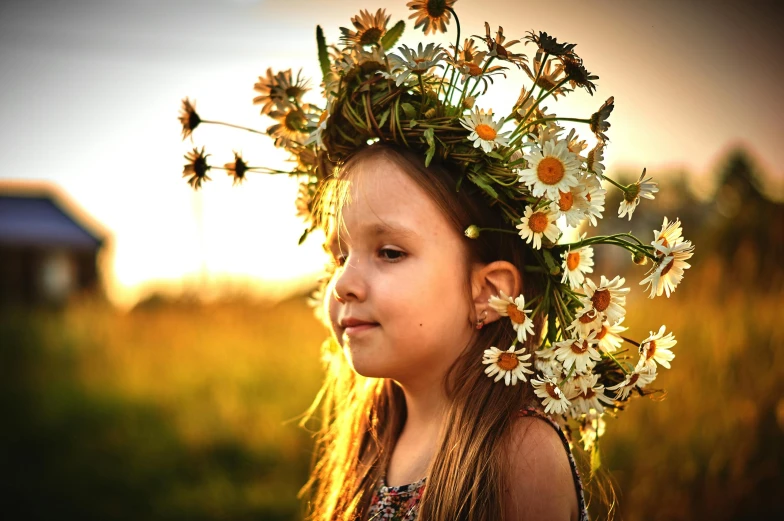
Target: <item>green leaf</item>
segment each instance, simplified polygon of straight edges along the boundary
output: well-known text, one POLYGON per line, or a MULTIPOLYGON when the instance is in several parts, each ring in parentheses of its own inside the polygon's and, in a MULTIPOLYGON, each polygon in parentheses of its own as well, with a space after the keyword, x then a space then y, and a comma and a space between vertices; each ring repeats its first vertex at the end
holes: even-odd
POLYGON ((384 50, 388 50, 392 48, 400 37, 404 31, 405 27, 405 23, 401 20, 396 24, 391 29, 387 31, 381 39, 381 44, 384 50))
POLYGON ((324 80, 326 81, 330 73, 330 64, 328 51, 323 31, 321 27, 317 26, 316 34, 318 51, 318 55, 320 66, 324 80))
POLYGON ((391 109, 386 109, 381 115, 378 121, 378 126, 379 128, 383 127, 389 116, 391 111, 391 109))
POLYGON ((457 180, 456 187, 455 191, 458 192, 460 190, 462 183, 466 176, 464 175, 457 180))
POLYGON ((298 245, 303 245, 301 244, 305 241, 311 230, 308 228, 306 228, 300 237, 298 241, 298 245))
POLYGON ((406 115, 406 119, 410 120, 415 118, 416 116, 416 110, 413 106, 412 104, 405 102, 400 104, 400 106, 405 114, 406 115))
POLYGON ((416 120, 412 119, 409 124, 409 128, 413 128, 418 125, 418 122, 416 120))
POLYGON ((487 155, 496 159, 502 160, 505 158, 497 152, 493 150, 490 151, 492 152, 487 153, 487 155))
POLYGON ((548 319, 547 338, 551 345, 555 344, 557 331, 556 326, 556 313, 552 310, 548 315, 548 319))
POLYGON ((547 250, 543 250, 543 254, 545 262, 548 268, 551 275, 558 275, 561 271, 560 265, 556 264, 551 252, 547 250))
POLYGON ((497 199, 498 195, 496 191, 483 179, 479 175, 475 174, 468 174, 469 179, 476 185, 483 189, 487 193, 495 199, 497 199))
POLYGON ((428 167, 436 151, 436 145, 434 137, 434 128, 427 128, 424 133, 425 139, 428 145, 428 149, 426 155, 425 162, 425 166, 428 167))

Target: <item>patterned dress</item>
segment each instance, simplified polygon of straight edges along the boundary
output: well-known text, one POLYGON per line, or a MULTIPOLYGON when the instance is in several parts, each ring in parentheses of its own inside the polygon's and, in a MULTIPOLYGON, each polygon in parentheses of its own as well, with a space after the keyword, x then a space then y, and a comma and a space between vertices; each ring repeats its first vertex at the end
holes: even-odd
MULTIPOLYGON (((416 521, 419 501, 424 491, 426 478, 410 484, 395 487, 387 486, 383 477, 377 489, 372 498, 367 519, 369 521, 416 521)), ((578 500, 578 521, 589 521, 581 479, 566 437, 559 425, 548 416, 533 407, 527 407, 520 410, 519 414, 523 416, 533 416, 543 419, 555 428, 565 447, 572 472, 578 500)))

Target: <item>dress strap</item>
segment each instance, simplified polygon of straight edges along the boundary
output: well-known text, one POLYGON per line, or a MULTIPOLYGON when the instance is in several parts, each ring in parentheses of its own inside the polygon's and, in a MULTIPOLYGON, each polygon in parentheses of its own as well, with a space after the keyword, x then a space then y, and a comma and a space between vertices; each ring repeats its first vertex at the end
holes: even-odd
POLYGON ((588 521, 589 519, 585 501, 584 492, 580 476, 567 438, 560 425, 549 416, 532 406, 527 406, 520 409, 517 413, 521 416, 530 416, 539 418, 546 421, 555 428, 566 450, 572 472, 578 499, 579 521, 588 521))

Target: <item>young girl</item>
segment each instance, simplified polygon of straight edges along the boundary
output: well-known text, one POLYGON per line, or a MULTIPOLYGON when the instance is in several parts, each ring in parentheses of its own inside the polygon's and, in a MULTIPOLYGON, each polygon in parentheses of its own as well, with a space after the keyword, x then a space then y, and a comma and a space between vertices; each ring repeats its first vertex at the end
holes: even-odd
MULTIPOLYGON (((392 146, 376 144, 354 154, 326 188, 320 211, 328 213, 327 246, 336 265, 322 302, 334 337, 324 391, 325 415, 314 478, 315 492, 310 508, 314 519, 491 520, 578 520, 587 518, 580 479, 563 432, 538 409, 539 402, 529 385, 500 385, 486 375, 478 361, 491 346, 505 351, 519 339, 511 321, 490 305, 491 297, 524 295, 528 301, 543 288, 539 274, 523 273, 527 255, 525 243, 512 235, 488 233, 473 241, 462 233, 471 223, 490 228, 503 226, 500 214, 485 203, 477 190, 455 191, 454 177, 441 165, 424 166, 421 155, 392 146)), ((537 323, 525 344, 516 346, 530 353, 537 348, 541 323, 537 323)))
MULTIPOLYGON (((308 81, 288 70, 258 78, 255 101, 275 123, 266 130, 297 164, 290 172, 249 166, 238 153, 224 168, 239 182, 251 171, 295 175, 303 180, 297 206, 312 224, 300 240, 319 227, 325 232, 333 266, 322 292, 322 317, 333 333, 325 345, 326 381, 308 416, 321 409, 315 465, 309 485, 309 518, 318 521, 378 520, 467 521, 588 519, 581 483, 565 432, 580 431, 583 447, 591 452, 591 474, 599 467, 598 440, 604 429, 603 414, 621 411, 632 394, 646 395, 659 367, 669 368, 676 340, 663 326, 639 343, 625 336, 626 293, 625 278, 592 280, 594 244, 622 246, 637 264, 652 264, 645 279, 651 298, 672 292, 682 279, 694 246, 683 238, 680 222, 664 220, 650 245, 627 233, 566 240, 561 228, 596 226, 604 211, 606 182, 624 193, 617 215, 631 219, 642 198, 653 199, 659 187, 647 177, 625 186, 605 175, 602 160, 615 98, 609 97, 590 118, 560 118, 545 111, 542 101, 582 89, 593 95, 598 77, 590 73, 571 45, 540 31, 524 38, 537 49, 532 60, 513 49, 500 28, 462 40, 452 0, 413 0, 408 4, 424 33, 445 31, 453 17, 458 35, 449 50, 435 44, 394 47, 405 25, 402 20, 390 28, 384 8, 352 17, 353 29, 341 28, 341 46, 328 46, 320 26, 317 30, 318 55, 323 77, 324 104, 305 102, 308 81), (492 82, 515 69, 525 72, 532 84, 522 86, 518 100, 498 118, 477 104, 492 82), (587 125, 596 140, 594 147, 557 124, 559 120, 587 125)), ((190 152, 183 173, 197 189, 211 168, 203 149, 190 152)), ((180 118, 185 138, 203 121, 186 98, 180 118)))

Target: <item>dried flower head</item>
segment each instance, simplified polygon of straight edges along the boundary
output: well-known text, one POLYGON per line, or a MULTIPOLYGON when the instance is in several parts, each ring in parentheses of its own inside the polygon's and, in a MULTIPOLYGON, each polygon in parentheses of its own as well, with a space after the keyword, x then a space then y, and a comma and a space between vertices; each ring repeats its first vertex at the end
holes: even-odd
POLYGON ((180 112, 179 120, 182 125, 182 140, 190 136, 192 140, 192 132, 201 122, 201 120, 195 109, 195 101, 193 105, 187 97, 182 100, 181 114, 180 112))
POLYGON ((450 22, 451 10, 456 0, 412 0, 407 5, 414 13, 409 16, 409 20, 416 18, 414 29, 418 29, 423 26, 424 34, 435 33, 439 32, 446 33, 446 25, 450 22))
POLYGON ((187 180, 193 189, 197 189, 201 187, 202 182, 211 180, 206 173, 211 169, 207 162, 207 158, 210 154, 205 155, 203 146, 200 152, 196 147, 184 156, 187 161, 183 169, 183 177, 192 176, 187 180))

